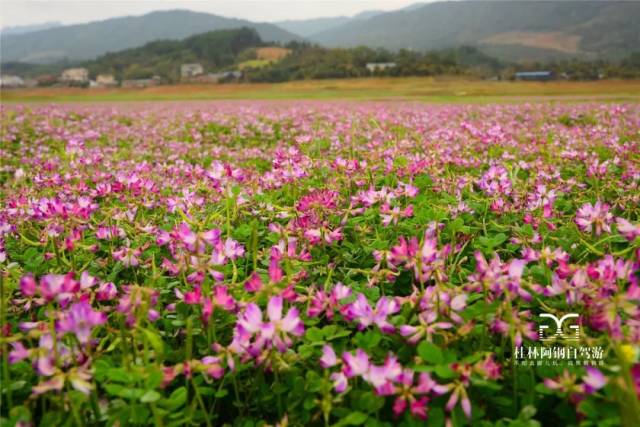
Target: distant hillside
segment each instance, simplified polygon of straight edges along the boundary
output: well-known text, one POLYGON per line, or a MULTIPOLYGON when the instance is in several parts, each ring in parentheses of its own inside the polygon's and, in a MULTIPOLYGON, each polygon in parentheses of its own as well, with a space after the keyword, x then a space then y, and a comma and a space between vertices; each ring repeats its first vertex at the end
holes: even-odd
POLYGON ((347 22, 352 18, 344 16, 339 16, 337 17, 327 17, 302 20, 288 20, 276 22, 274 24, 285 30, 303 37, 307 37, 317 33, 329 30, 347 22))
POLYGON ((290 32, 306 38, 325 31, 330 31, 331 29, 350 22, 368 19, 374 16, 384 13, 384 12, 377 10, 369 10, 358 13, 352 17, 341 16, 333 17, 327 17, 298 20, 290 20, 275 22, 274 24, 290 32))
POLYGON ((0 34, 3 36, 15 34, 23 34, 52 28, 59 27, 63 25, 60 21, 52 21, 39 24, 6 27, 1 29, 0 34))
POLYGON ((235 63, 239 54, 247 49, 262 46, 263 43, 256 30, 246 27, 238 29, 214 31, 192 36, 183 40, 162 40, 151 42, 141 47, 105 54, 95 60, 82 64, 88 68, 93 76, 103 73, 113 73, 117 79, 126 79, 147 78, 155 75, 159 75, 168 81, 178 81, 180 77, 180 64, 197 62, 203 65, 206 71, 220 70, 235 63))
POLYGON ((62 59, 77 60, 91 59, 108 52, 136 47, 155 40, 180 40, 195 34, 216 30, 246 27, 255 29, 263 41, 288 42, 301 38, 272 24, 264 23, 253 23, 249 21, 222 17, 210 14, 179 10, 148 13, 142 16, 116 18, 84 24, 59 27, 23 34, 3 35, 1 40, 2 62, 14 61, 38 63, 56 62, 62 59))
POLYGON ((567 57, 621 57, 638 48, 640 44, 640 2, 606 1, 557 1, 458 1, 431 3, 416 5, 404 10, 379 14, 364 20, 351 21, 311 36, 312 40, 326 46, 345 47, 362 45, 392 49, 408 48, 422 51, 468 45, 484 47, 486 51, 503 59, 514 60, 530 59, 529 55, 535 53, 536 59, 547 59, 567 57))

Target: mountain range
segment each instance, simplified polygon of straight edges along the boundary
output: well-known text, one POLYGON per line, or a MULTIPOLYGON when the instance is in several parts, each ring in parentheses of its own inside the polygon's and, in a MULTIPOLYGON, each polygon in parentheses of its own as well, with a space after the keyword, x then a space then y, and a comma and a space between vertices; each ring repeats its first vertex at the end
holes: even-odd
POLYGON ((383 11, 373 10, 360 12, 352 17, 343 16, 333 17, 326 17, 298 20, 287 20, 274 22, 274 24, 290 32, 312 40, 315 34, 331 30, 331 29, 347 23, 365 20, 377 15, 384 13, 383 11))
POLYGON ((623 56, 640 47, 640 2, 608 1, 560 1, 454 1, 423 4, 418 7, 375 15, 367 20, 348 22, 313 35, 312 40, 328 47, 349 47, 363 45, 393 49, 433 50, 465 45, 474 45, 502 59, 542 59, 552 57, 610 57, 623 56))
POLYGON ((51 21, 38 24, 27 25, 15 26, 6 27, 2 28, 2 35, 23 34, 52 28, 59 27, 63 25, 60 21, 51 21))
POLYGON ((215 15, 184 10, 153 12, 142 16, 114 18, 96 22, 58 27, 21 34, 2 34, 1 42, 2 62, 10 61, 40 63, 54 62, 65 59, 72 61, 91 59, 106 53, 141 46, 149 42, 163 39, 178 40, 197 34, 218 30, 246 27, 255 29, 263 41, 285 43, 303 38, 269 23, 255 23, 245 20, 223 17, 215 15))
POLYGON ((1 33, 2 62, 14 61, 44 63, 67 59, 71 61, 91 59, 108 52, 141 46, 151 41, 163 39, 177 40, 208 31, 245 27, 255 29, 263 41, 284 43, 303 40, 329 47, 350 47, 362 45, 392 50, 405 49, 421 51, 444 49, 467 45, 476 46, 489 55, 508 61, 562 59, 576 57, 585 59, 622 57, 640 49, 640 1, 581 1, 577 0, 523 1, 464 0, 414 4, 406 8, 391 12, 367 11, 352 17, 343 16, 271 23, 259 23, 182 10, 154 12, 142 16, 115 18, 85 24, 61 26, 21 34, 1 33))

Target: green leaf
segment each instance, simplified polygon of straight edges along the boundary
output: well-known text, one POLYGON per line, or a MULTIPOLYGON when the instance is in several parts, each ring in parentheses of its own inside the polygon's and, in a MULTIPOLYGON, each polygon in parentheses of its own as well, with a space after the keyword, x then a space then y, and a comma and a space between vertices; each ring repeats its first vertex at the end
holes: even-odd
POLYGON ((368 350, 375 348, 379 344, 382 339, 382 335, 380 332, 373 330, 364 333, 360 333, 356 335, 355 340, 356 344, 363 349, 368 350))
POLYGON ((364 423, 367 419, 368 418, 367 414, 357 411, 356 412, 352 412, 344 418, 343 419, 340 424, 343 425, 360 425, 364 423))
POLYGON ((323 331, 316 327, 312 327, 307 330, 307 331, 305 335, 307 340, 311 342, 319 342, 323 341, 323 331))
POLYGON ((161 395, 157 391, 153 390, 149 390, 143 394, 140 398, 140 401, 144 403, 151 403, 156 401, 160 399, 161 395))
POLYGON ((432 427, 441 426, 445 424, 445 416, 444 411, 440 408, 436 407, 432 407, 429 411, 429 418, 428 416, 427 426, 432 427))
POLYGON ((506 234, 502 233, 498 233, 491 238, 492 244, 493 247, 497 247, 508 239, 508 237, 506 234))
POLYGON ((132 377, 125 369, 121 368, 109 368, 107 371, 107 378, 112 381, 124 383, 130 383, 133 381, 132 377))
POLYGON ((226 389, 222 389, 218 391, 214 394, 214 397, 219 398, 226 397, 224 396, 228 395, 228 391, 226 389))
POLYGON ((449 379, 454 378, 457 376, 456 372, 451 369, 448 365, 439 365, 435 367, 435 372, 437 376, 443 379, 449 379))
POLYGON ((142 330, 146 338, 153 348, 156 354, 156 358, 161 358, 164 352, 164 343, 158 334, 149 329, 144 328, 140 330, 142 330))
POLYGON ((162 372, 158 369, 154 368, 150 368, 148 372, 149 372, 148 376, 145 382, 145 384, 146 388, 150 390, 153 389, 157 388, 162 382, 163 376, 162 372))
POLYGON ((597 418, 598 416, 599 411, 598 410, 593 403, 588 400, 583 400, 579 405, 578 407, 579 411, 585 414, 589 418, 597 418))
POLYGON ((417 351, 419 356, 425 361, 434 364, 438 365, 443 363, 443 357, 442 352, 439 347, 427 341, 424 341, 418 345, 417 351))
POLYGON ((184 386, 177 389, 172 392, 168 399, 165 400, 165 407, 171 411, 174 411, 182 406, 186 401, 187 397, 187 393, 184 386))

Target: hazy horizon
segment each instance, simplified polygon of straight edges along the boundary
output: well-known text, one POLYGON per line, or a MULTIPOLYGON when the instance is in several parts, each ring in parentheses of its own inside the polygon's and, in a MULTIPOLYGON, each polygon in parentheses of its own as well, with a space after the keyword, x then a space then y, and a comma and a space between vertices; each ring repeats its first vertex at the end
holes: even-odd
POLYGON ((157 11, 183 9, 199 12, 204 12, 226 17, 244 19, 256 22, 269 22, 342 16, 352 16, 365 11, 374 10, 392 11, 417 3, 432 1, 408 0, 344 0, 340 1, 330 0, 254 0, 226 1, 195 1, 191 0, 149 1, 144 0, 124 1, 118 0, 114 1, 104 0, 80 1, 74 0, 52 1, 9 0, 0 2, 0 28, 5 29, 11 27, 35 25, 52 22, 60 22, 64 25, 80 24, 125 16, 138 16, 157 11))

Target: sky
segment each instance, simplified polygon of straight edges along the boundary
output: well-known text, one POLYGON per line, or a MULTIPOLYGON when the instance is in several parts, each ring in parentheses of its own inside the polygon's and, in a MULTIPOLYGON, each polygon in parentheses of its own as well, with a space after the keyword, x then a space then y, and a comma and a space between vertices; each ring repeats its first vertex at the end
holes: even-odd
POLYGON ((23 0, 0 0, 0 28, 36 24, 54 21, 59 21, 65 24, 81 23, 129 15, 141 15, 155 10, 184 9, 211 13, 227 17, 234 17, 257 21, 271 22, 289 19, 302 19, 342 15, 351 16, 366 10, 395 10, 421 1, 419 0, 244 0, 116 0, 53 0, 45 1, 23 0))

